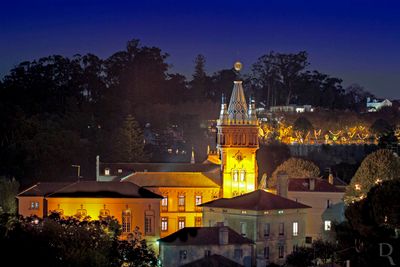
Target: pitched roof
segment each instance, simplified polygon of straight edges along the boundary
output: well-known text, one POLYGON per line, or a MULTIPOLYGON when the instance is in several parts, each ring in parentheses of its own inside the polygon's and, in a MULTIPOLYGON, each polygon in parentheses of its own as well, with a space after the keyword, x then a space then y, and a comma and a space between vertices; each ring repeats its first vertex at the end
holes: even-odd
POLYGON ((117 170, 120 169, 124 172, 185 172, 210 172, 219 170, 220 166, 215 164, 209 164, 197 163, 193 164, 189 163, 106 163, 100 162, 100 171, 104 170, 105 168, 109 168, 111 172, 111 175, 120 175, 117 170))
POLYGON ((40 182, 36 184, 18 194, 18 196, 46 196, 51 193, 52 193, 61 188, 66 186, 71 183, 46 182, 40 182))
POLYGON ((249 239, 244 237, 230 228, 225 226, 220 227, 186 227, 175 232, 163 238, 159 239, 159 243, 165 243, 173 245, 219 245, 219 232, 220 228, 225 227, 228 231, 228 244, 253 244, 253 241, 249 239))
POLYGON ((288 184, 288 191, 297 191, 318 192, 344 192, 344 188, 339 188, 325 180, 320 178, 311 178, 315 180, 315 185, 314 190, 310 190, 309 186, 309 182, 310 178, 290 178, 288 184))
POLYGON ((244 266, 221 255, 215 254, 213 254, 213 255, 199 259, 183 265, 180 266, 183 267, 201 267, 205 266, 210 267, 242 267, 244 266))
POLYGON ((165 173, 161 172, 136 172, 122 180, 122 182, 131 182, 144 187, 205 187, 216 188, 221 187, 213 181, 208 177, 202 173, 194 172, 169 172, 165 173))
POLYGON ((201 206, 209 207, 228 208, 232 209, 253 210, 257 211, 270 210, 296 209, 311 208, 311 207, 274 194, 268 192, 260 189, 255 191, 232 198, 223 198, 208 202, 200 205, 201 206))
POLYGON ((48 197, 79 197, 102 198, 162 198, 162 196, 156 194, 148 190, 137 185, 132 183, 110 182, 84 181, 80 181, 68 185, 48 195, 48 197))

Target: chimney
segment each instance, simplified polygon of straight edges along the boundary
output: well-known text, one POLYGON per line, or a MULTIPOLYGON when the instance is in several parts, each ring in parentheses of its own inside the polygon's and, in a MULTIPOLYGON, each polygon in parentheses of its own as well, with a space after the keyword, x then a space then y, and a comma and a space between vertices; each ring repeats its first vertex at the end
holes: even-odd
POLYGON ((333 185, 334 183, 334 177, 332 173, 329 173, 328 180, 329 183, 333 185))
POLYGON ((282 172, 282 171, 277 174, 277 194, 282 197, 287 198, 288 190, 288 176, 286 172, 282 172))
POLYGON ((309 178, 309 189, 310 191, 314 191, 315 189, 315 178, 309 178))
POLYGON ((227 245, 229 242, 229 233, 228 228, 223 226, 224 227, 219 227, 219 245, 227 245))

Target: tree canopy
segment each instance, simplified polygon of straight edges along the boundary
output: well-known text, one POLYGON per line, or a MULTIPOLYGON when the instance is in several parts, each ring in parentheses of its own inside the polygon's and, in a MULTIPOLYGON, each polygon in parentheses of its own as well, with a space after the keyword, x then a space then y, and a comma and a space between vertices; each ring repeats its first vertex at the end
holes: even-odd
POLYGON ((300 178, 317 177, 320 173, 320 169, 313 162, 299 158, 290 158, 284 162, 276 168, 271 177, 268 181, 268 188, 275 188, 277 180, 277 174, 280 172, 285 172, 289 178, 300 178))
POLYGON ((400 167, 400 160, 398 156, 394 155, 391 150, 384 149, 380 149, 372 153, 365 158, 362 162, 360 166, 354 176, 351 180, 350 184, 346 187, 345 202, 348 204, 355 201, 358 201, 366 197, 368 192, 374 186, 384 181, 391 180, 399 179, 400 167))

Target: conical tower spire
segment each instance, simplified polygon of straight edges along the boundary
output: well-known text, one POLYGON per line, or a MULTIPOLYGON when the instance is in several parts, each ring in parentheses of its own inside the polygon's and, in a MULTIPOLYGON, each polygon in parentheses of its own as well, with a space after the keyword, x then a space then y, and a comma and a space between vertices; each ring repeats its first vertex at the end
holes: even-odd
POLYGON ((242 85, 242 81, 234 81, 234 86, 228 108, 228 117, 231 125, 232 124, 245 124, 248 119, 248 114, 247 105, 242 85))

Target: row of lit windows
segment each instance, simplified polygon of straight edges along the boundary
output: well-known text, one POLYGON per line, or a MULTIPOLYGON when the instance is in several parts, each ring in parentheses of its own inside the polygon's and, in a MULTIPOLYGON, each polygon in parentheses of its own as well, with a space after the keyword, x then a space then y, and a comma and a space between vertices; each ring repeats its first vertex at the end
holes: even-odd
POLYGON ((241 182, 245 182, 246 178, 246 171, 243 169, 237 170, 239 169, 232 169, 232 175, 231 173, 233 181, 236 182, 240 181, 241 182))
POLYGON ((217 136, 217 140, 219 144, 224 145, 257 145, 258 138, 256 134, 246 135, 248 134, 223 134, 219 133, 217 136))
POLYGON ((31 202, 30 203, 30 208, 28 209, 33 210, 39 210, 40 204, 39 206, 39 202, 33 201, 31 202))
MULTIPOLYGON (((161 217, 161 231, 168 231, 169 224, 168 217, 161 217)), ((178 217, 178 231, 186 226, 186 217, 182 216, 180 217, 178 217)), ((202 225, 202 217, 196 216, 194 218, 195 223, 195 227, 201 227, 202 225)))
MULTIPOLYGON (((292 236, 298 236, 299 234, 299 223, 296 221, 292 223, 292 236)), ((245 222, 240 222, 240 231, 241 235, 246 236, 247 232, 247 223, 245 222)), ((264 237, 270 237, 271 225, 270 223, 265 223, 264 226, 264 237)), ((285 234, 285 226, 284 222, 280 222, 282 223, 279 223, 278 231, 278 235, 280 236, 284 236, 285 234)))
MULTIPOLYGON (((185 195, 178 195, 178 211, 185 211, 186 198, 185 195)), ((161 202, 161 211, 164 212, 168 211, 168 196, 164 196, 161 202)), ((202 196, 200 195, 196 195, 195 198, 195 210, 197 211, 201 211, 201 207, 198 207, 198 205, 202 204, 202 196)))
MULTIPOLYGON (((238 260, 243 258, 243 250, 239 248, 235 248, 233 257, 238 260)), ((187 259, 187 250, 180 250, 179 253, 179 257, 180 261, 183 261, 187 259)), ((211 251, 209 250, 205 250, 204 252, 204 256, 207 257, 209 257, 211 255, 211 251)))

